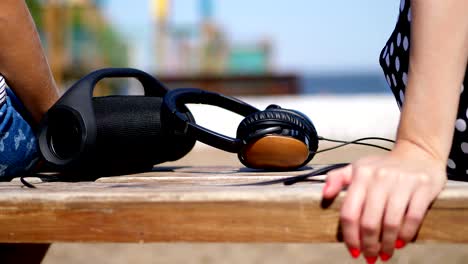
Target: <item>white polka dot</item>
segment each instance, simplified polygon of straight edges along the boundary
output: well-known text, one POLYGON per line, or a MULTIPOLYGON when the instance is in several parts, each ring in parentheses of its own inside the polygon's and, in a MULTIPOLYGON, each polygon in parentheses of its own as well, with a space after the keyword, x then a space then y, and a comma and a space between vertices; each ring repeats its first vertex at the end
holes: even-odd
POLYGON ((402 80, 406 88, 408 80, 408 76, 406 72, 404 72, 402 76, 402 80))
POLYGON ((455 169, 456 168, 456 164, 455 163, 452 159, 448 159, 447 166, 452 169, 455 169))
POLYGON ((405 51, 407 51, 409 47, 409 41, 407 36, 406 35, 403 41, 403 47, 405 51))
POLYGON ((464 142, 461 144, 461 148, 462 150, 465 154, 468 153, 468 143, 464 142))
POLYGON ((385 59, 385 60, 388 68, 390 65, 390 57, 389 59, 390 55, 389 57, 388 53, 385 59))
POLYGON ((457 119, 456 122, 455 126, 458 131, 463 132, 466 130, 467 126, 466 122, 462 119, 457 119))
POLYGON ((462 84, 461 87, 460 91, 461 89, 461 93, 463 93, 464 89, 464 84, 462 84))
POLYGON ((390 48, 390 55, 393 55, 394 51, 394 46, 392 41, 390 48))
POLYGON ((398 55, 395 60, 395 65, 397 73, 398 72, 400 68, 400 61, 398 55))
POLYGON ((391 87, 391 81, 389 76, 387 75, 386 74, 386 79, 389 86, 391 87))
POLYGON ((398 33, 397 38, 397 43, 396 41, 398 48, 400 46, 401 42, 401 33, 398 33))
POLYGON ((382 58, 384 59, 387 54, 388 46, 385 46, 385 47, 382 54, 382 58))
POLYGON ((401 89, 399 94, 401 102, 404 103, 405 98, 403 90, 402 91, 401 89))
POLYGON ((412 15, 411 8, 410 7, 408 13, 408 17, 407 17, 409 22, 413 21, 412 20, 412 15))
POLYGON ((396 78, 394 74, 392 74, 392 77, 393 83, 395 87, 397 86, 397 82, 396 78))
POLYGON ((468 119, 468 110, 467 108, 466 115, 468 119))

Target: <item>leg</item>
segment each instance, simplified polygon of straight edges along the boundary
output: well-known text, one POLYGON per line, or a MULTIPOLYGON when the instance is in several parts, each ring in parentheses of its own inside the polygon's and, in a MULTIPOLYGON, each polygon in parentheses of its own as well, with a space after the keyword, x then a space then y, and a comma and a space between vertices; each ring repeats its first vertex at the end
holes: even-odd
POLYGON ((0 250, 1 262, 5 264, 16 263, 40 264, 46 254, 50 244, 12 244, 0 243, 0 250))

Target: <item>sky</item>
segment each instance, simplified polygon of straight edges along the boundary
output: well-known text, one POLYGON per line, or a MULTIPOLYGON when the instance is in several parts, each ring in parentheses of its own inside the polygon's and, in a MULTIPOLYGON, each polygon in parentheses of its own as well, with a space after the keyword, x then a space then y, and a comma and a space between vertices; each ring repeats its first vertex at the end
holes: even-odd
MULTIPOLYGON (((266 38, 272 40, 274 51, 273 62, 275 70, 279 72, 322 73, 347 72, 379 72, 378 55, 393 30, 398 15, 399 1, 395 0, 323 0, 216 0, 214 4, 214 20, 225 32, 230 42, 240 44, 266 38)), ((154 56, 152 46, 154 26, 151 16, 149 0, 106 0, 105 13, 108 18, 131 44, 132 66, 147 69, 154 69, 154 56)), ((198 0, 172 0, 170 23, 177 25, 194 25, 200 20, 198 0)))

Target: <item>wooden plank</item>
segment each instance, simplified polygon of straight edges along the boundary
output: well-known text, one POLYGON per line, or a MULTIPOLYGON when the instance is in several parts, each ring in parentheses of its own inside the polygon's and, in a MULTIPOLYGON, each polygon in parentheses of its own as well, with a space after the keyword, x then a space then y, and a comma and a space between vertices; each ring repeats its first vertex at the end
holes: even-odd
MULTIPOLYGON (((226 186, 226 183, 249 182, 288 176, 301 173, 267 173, 259 175, 253 172, 238 172, 213 168, 181 168, 166 172, 157 171, 148 174, 127 176, 131 178, 149 178, 144 181, 117 180, 108 178, 95 182, 68 183, 64 182, 39 182, 36 189, 26 189, 19 182, 0 183, 0 242, 14 243, 89 242, 173 242, 178 241, 201 242, 336 242, 339 236, 338 217, 342 196, 326 208, 321 200, 322 182, 305 182, 290 186, 278 185, 264 186, 226 186)), ((427 216, 421 230, 418 241, 430 241, 468 243, 468 184, 450 182, 434 204, 427 216)))

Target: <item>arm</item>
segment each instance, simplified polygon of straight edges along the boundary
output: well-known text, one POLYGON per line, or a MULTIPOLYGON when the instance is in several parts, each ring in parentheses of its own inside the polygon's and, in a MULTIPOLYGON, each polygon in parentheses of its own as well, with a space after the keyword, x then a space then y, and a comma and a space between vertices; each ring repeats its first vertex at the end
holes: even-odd
POLYGON ((58 92, 48 64, 42 49, 38 34, 25 2, 21 0, 1 0, 0 3, 0 41, 0 72, 5 78, 12 89, 21 100, 36 122, 39 122, 42 116, 58 98, 58 92))
POLYGON ((397 147, 408 144, 413 145, 425 151, 436 159, 446 163, 450 149, 453 135, 456 115, 458 107, 461 86, 464 77, 468 54, 468 1, 447 0, 443 1, 412 0, 412 7, 413 13, 410 60, 408 87, 406 93, 406 103, 403 109, 397 136, 397 147), (424 117, 430 114, 430 121, 424 117))
POLYGON ((331 198, 337 195, 344 186, 349 186, 341 211, 341 221, 345 243, 356 256, 361 249, 370 262, 379 255, 384 259, 392 256, 397 238, 404 243, 414 238, 430 204, 444 187, 446 180, 446 165, 451 145, 461 86, 467 62, 468 52, 468 1, 454 0, 412 0, 412 28, 409 77, 403 109, 397 135, 397 141, 393 150, 387 155, 359 160, 346 168, 330 172, 323 193, 324 198, 331 198))

